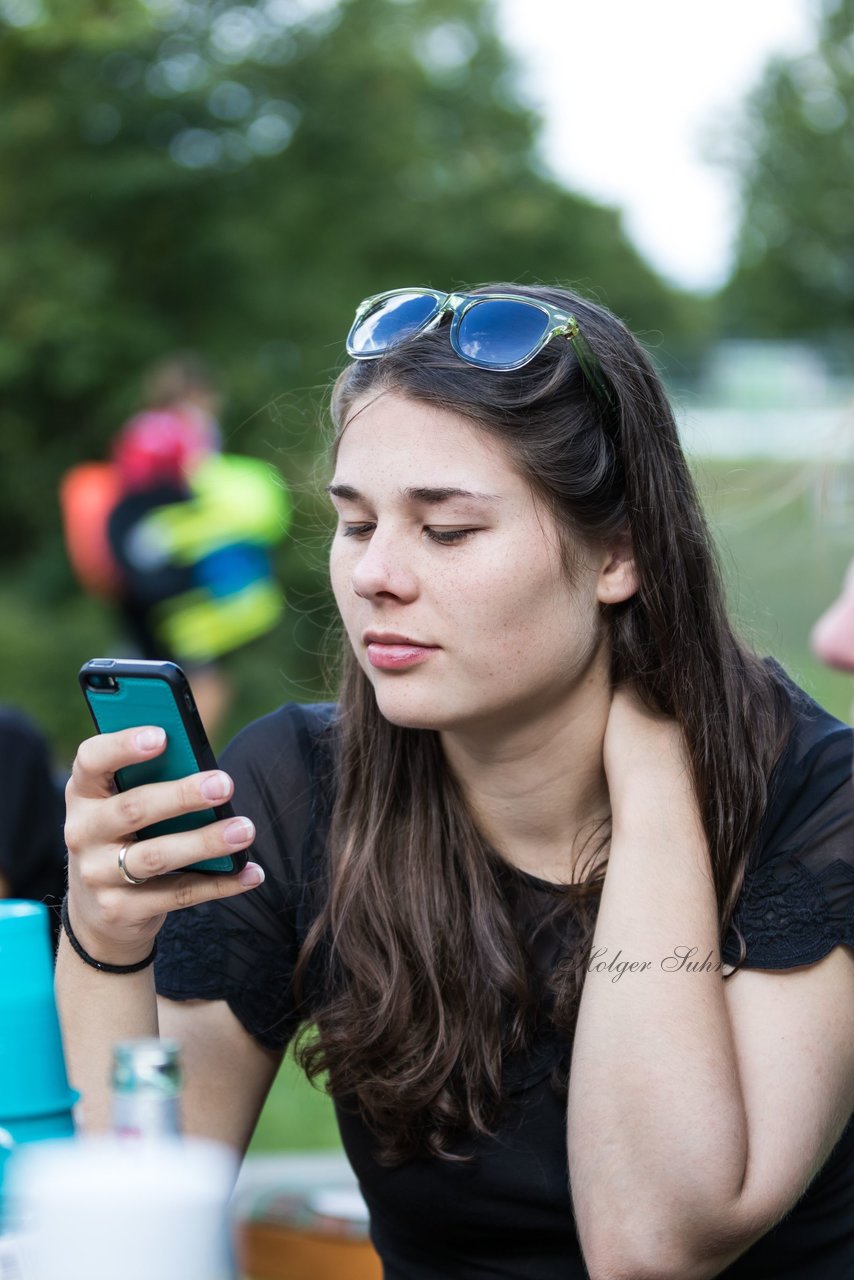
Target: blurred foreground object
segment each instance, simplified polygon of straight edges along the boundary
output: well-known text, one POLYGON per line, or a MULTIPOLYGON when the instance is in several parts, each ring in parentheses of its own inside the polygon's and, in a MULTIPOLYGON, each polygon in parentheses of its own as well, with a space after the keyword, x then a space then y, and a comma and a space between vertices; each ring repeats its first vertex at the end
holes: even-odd
POLYGON ((13 1228, 23 1243, 26 1280, 177 1280, 235 1280, 228 1202, 238 1163, 233 1151, 215 1142, 164 1138, 138 1145, 116 1137, 99 1137, 46 1145, 15 1153, 9 1165, 9 1202, 13 1228))
POLYGON ((315 1152, 282 1156, 249 1157, 244 1161, 235 1193, 235 1215, 237 1219, 241 1272, 249 1280, 382 1280, 382 1265, 368 1236, 368 1210, 350 1166, 343 1155, 315 1152))
POLYGON ((118 1136, 139 1139, 179 1136, 180 1130, 180 1098, 182 1083, 179 1044, 175 1041, 149 1037, 122 1041, 114 1045, 112 1077, 114 1131, 118 1136))

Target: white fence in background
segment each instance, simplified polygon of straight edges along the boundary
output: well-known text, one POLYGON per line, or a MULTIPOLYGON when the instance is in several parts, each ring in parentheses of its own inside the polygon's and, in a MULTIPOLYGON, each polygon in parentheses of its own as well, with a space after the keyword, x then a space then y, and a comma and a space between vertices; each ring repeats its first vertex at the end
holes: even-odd
POLYGON ((854 465, 854 402, 834 408, 750 409, 709 408, 676 403, 677 422, 684 448, 692 455, 710 458, 763 458, 779 460, 837 460, 854 465))

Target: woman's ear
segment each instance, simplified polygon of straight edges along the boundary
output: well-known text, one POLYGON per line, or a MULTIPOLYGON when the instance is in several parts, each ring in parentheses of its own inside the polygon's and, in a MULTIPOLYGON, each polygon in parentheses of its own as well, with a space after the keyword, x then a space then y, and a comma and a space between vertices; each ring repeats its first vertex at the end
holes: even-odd
POLYGON ((635 564, 631 534, 627 530, 608 545, 604 552, 597 582, 597 598, 600 603, 611 605, 627 600, 639 590, 639 580, 635 564))

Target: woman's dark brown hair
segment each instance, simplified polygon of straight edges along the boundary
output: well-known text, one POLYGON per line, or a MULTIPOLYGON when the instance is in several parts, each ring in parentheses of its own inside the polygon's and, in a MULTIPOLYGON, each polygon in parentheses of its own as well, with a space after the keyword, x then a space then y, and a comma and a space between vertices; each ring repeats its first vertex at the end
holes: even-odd
MULTIPOLYGON (((312 1079, 327 1070, 331 1092, 352 1097, 377 1139, 377 1158, 388 1166, 422 1154, 459 1160, 458 1139, 492 1131, 502 1103, 502 1061, 531 1047, 545 992, 556 1030, 571 1043, 607 860, 608 823, 590 834, 579 880, 557 894, 553 917, 571 919, 576 943, 555 963, 543 984, 514 925, 506 888, 506 864, 478 831, 434 731, 398 727, 380 716, 371 684, 348 649, 343 659, 334 804, 329 839, 329 870, 322 908, 305 942, 297 972, 298 991, 313 961, 329 965, 332 994, 314 1014, 319 1035, 301 1037, 296 1056, 312 1079)), ((711 855, 722 939, 727 931, 766 806, 768 777, 782 750, 789 725, 788 700, 776 675, 737 638, 728 618, 715 552, 660 379, 645 351, 620 322, 604 309, 559 288, 488 287, 542 298, 575 314, 612 387, 614 406, 607 412, 591 393, 568 342, 556 338, 526 367, 513 373, 481 371, 456 358, 445 325, 404 343, 378 359, 347 367, 334 388, 333 416, 340 434, 357 399, 386 390, 461 415, 502 444, 563 531, 568 575, 573 572, 573 550, 630 532, 641 586, 624 604, 599 607, 610 638, 612 683, 633 685, 646 704, 680 722, 692 758, 694 781, 711 855)))

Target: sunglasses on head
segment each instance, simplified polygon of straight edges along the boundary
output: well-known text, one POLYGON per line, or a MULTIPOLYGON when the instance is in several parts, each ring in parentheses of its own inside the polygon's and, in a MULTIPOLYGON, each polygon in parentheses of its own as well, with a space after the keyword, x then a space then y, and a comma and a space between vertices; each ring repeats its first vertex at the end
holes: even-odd
POLYGON ((613 407, 613 396, 596 357, 583 335, 577 320, 570 313, 538 299, 507 293, 446 293, 426 288, 393 289, 370 297, 360 303, 346 341, 347 355, 356 360, 378 358, 406 339, 434 328, 450 313, 450 344, 458 356, 471 365, 493 371, 515 371, 527 365, 553 338, 564 337, 570 342, 582 372, 600 403, 610 411, 613 407))

